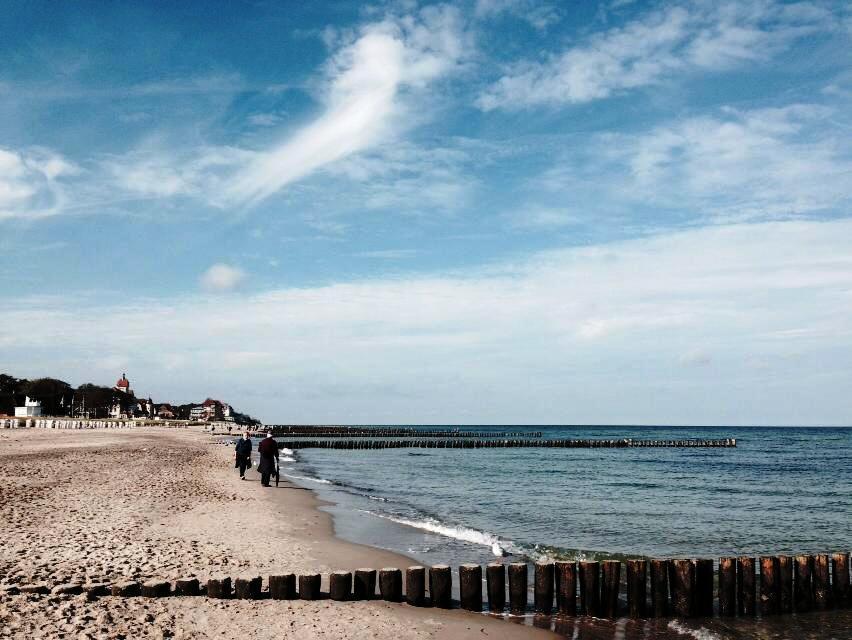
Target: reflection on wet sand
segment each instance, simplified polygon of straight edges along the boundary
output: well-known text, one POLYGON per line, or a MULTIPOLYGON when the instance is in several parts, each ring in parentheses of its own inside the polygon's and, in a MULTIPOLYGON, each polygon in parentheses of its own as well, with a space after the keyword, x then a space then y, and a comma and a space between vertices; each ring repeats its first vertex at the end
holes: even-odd
POLYGON ((762 618, 733 618, 657 619, 637 620, 625 618, 610 620, 587 617, 566 617, 531 614, 523 616, 499 616, 515 624, 524 624, 551 630, 561 636, 575 640, 670 640, 691 638, 698 640, 852 640, 852 610, 830 611, 762 618))

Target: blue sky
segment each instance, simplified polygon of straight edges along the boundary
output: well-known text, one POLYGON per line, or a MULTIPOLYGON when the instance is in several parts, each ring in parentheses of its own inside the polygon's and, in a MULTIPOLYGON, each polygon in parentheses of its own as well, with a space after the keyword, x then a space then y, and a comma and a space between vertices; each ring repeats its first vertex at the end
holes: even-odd
POLYGON ((852 11, 840 2, 532 2, 528 0, 479 0, 457 4, 233 2, 93 3, 7 2, 0 18, 0 281, 0 369, 24 376, 59 375, 73 382, 110 382, 126 370, 138 392, 182 402, 217 395, 269 421, 475 423, 652 423, 847 424, 852 422, 852 46, 852 11))

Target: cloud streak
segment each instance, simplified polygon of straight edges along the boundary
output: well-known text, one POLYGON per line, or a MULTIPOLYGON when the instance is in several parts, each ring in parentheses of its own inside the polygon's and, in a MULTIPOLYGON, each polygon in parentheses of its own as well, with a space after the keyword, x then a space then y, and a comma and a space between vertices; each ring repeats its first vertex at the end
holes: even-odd
POLYGON ((672 74, 699 71, 717 71, 766 60, 795 40, 814 33, 830 24, 830 14, 810 3, 787 5, 766 0, 758 3, 714 3, 696 2, 653 12, 623 26, 592 35, 587 40, 543 61, 526 61, 517 63, 478 96, 475 104, 484 111, 586 103, 666 81, 672 74))

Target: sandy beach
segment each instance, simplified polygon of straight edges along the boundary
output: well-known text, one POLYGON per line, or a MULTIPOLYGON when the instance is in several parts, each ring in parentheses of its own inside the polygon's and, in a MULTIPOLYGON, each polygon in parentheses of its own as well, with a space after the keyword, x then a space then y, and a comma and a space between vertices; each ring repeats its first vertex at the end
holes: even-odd
POLYGON ((242 483, 233 468, 233 449, 198 431, 158 428, 128 430, 78 431, 10 430, 0 434, 0 636, 16 638, 401 638, 501 638, 556 637, 547 631, 511 624, 485 615, 413 607, 382 602, 280 601, 221 601, 203 597, 155 599, 28 593, 65 583, 110 583, 125 580, 263 576, 291 572, 321 572, 362 567, 404 567, 416 563, 405 557, 334 538, 331 517, 317 508, 320 504, 312 492, 282 481, 280 488, 262 489, 255 473, 242 483))

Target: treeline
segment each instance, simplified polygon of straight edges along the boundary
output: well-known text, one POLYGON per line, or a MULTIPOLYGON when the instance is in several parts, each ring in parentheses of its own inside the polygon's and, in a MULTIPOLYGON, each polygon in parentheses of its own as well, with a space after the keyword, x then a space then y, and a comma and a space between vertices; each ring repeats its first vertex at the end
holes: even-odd
MULTIPOLYGON (((116 411, 124 416, 153 418, 158 416, 189 421, 192 409, 201 405, 192 403, 173 405, 169 403, 154 403, 151 399, 137 398, 132 392, 126 393, 110 387, 87 383, 74 387, 63 380, 47 377, 30 380, 1 373, 0 378, 0 414, 14 415, 15 407, 24 405, 26 396, 40 403, 43 415, 63 417, 107 418, 116 411)), ((232 411, 233 422, 242 425, 259 425, 260 421, 247 414, 232 411)))

